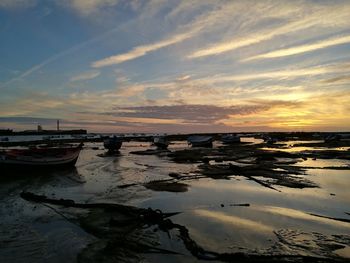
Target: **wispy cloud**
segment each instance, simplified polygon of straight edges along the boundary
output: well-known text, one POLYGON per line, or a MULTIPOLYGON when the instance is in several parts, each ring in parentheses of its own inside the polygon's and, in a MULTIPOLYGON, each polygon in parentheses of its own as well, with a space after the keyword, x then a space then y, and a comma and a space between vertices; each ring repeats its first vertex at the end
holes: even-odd
POLYGON ((248 58, 241 61, 248 61, 257 59, 272 58, 276 58, 281 57, 290 56, 313 51, 337 45, 348 43, 350 42, 350 36, 342 36, 334 38, 333 38, 321 41, 315 43, 307 44, 289 48, 277 50, 248 58))
POLYGON ((89 80, 97 77, 100 75, 100 71, 86 71, 88 72, 84 72, 78 75, 71 77, 70 81, 74 82, 75 81, 89 80))
POLYGON ((330 83, 343 82, 341 83, 346 82, 350 82, 350 75, 342 75, 344 76, 340 76, 332 78, 327 79, 322 81, 322 82, 326 83, 330 83))
POLYGON ((239 105, 226 106, 191 104, 168 105, 158 106, 148 106, 126 107, 114 107, 112 111, 98 113, 102 115, 127 118, 128 119, 136 119, 141 122, 144 120, 149 120, 154 119, 158 121, 166 120, 168 121, 175 120, 179 123, 214 124, 224 119, 228 119, 232 116, 242 116, 254 114, 276 107, 294 107, 300 103, 287 101, 270 101, 258 100, 254 101, 252 100, 245 104, 239 105))
MULTIPOLYGON (((127 52, 108 57, 94 62, 90 66, 97 68, 118 64, 144 56, 149 53, 174 44, 182 42, 199 34, 211 29, 217 25, 219 20, 221 24, 225 24, 225 21, 229 20, 232 15, 232 11, 236 7, 237 3, 228 3, 224 6, 218 2, 206 1, 202 0, 201 3, 189 2, 190 1, 181 2, 167 17, 177 17, 180 9, 190 13, 199 10, 196 7, 210 6, 206 12, 194 18, 187 24, 178 27, 177 33, 159 41, 151 44, 138 46, 127 52)), ((154 9, 159 9, 160 4, 165 2, 156 0, 154 1, 150 1, 148 5, 151 10, 146 11, 147 15, 154 13, 154 9)), ((181 21, 174 21, 175 23, 179 23, 181 21)))
POLYGON ((275 1, 243 0, 228 1, 194 0, 165 1, 161 0, 51 0, 47 2, 30 0, 0 0, 0 10, 5 13, 5 26, 0 31, 3 42, 4 61, 0 66, 2 81, 0 111, 2 116, 30 116, 45 117, 56 116, 69 122, 70 127, 91 127, 101 131, 117 129, 121 131, 156 131, 169 129, 176 132, 242 129, 297 129, 317 127, 324 130, 327 124, 336 127, 349 127, 345 119, 349 114, 349 95, 340 92, 348 89, 350 68, 349 59, 345 46, 335 46, 350 43, 350 5, 346 0, 330 1, 287 0, 275 1), (61 31, 54 27, 63 17, 67 23, 77 22, 76 27, 61 31), (47 14, 47 7, 53 11, 47 19, 53 22, 41 27, 43 20, 39 13, 47 14), (30 41, 17 42, 20 37, 26 37, 32 29, 34 33, 30 41), (24 59, 29 67, 13 73, 9 70, 22 68, 24 59), (37 2, 36 9, 22 10, 25 6, 29 7, 37 2), (243 59, 250 60, 257 59, 257 63, 242 63, 243 59), (19 11, 22 15, 20 20, 12 21, 19 11), (316 56, 310 52, 327 49, 316 56), (272 60, 274 57, 287 57, 291 59, 272 60), (66 49, 67 45, 74 42, 79 44, 66 49), (299 57, 290 57, 298 54, 305 54, 299 57), (329 95, 337 90, 336 96, 329 95), (206 58, 204 62, 196 58, 206 58), (29 22, 23 24, 22 19, 29 22))
MULTIPOLYGON (((285 15, 282 7, 278 6, 281 10, 271 8, 266 10, 265 17, 277 17, 281 13, 280 19, 285 20, 282 24, 271 28, 243 33, 237 32, 237 36, 229 38, 219 42, 217 42, 203 48, 198 49, 188 55, 187 58, 197 58, 222 54, 231 51, 244 47, 270 40, 282 35, 289 35, 296 32, 316 27, 319 29, 330 28, 344 28, 344 29, 348 28, 350 23, 347 18, 350 10, 349 6, 342 5, 342 4, 333 6, 332 9, 319 6, 306 5, 305 2, 303 6, 304 10, 308 8, 310 9, 308 14, 304 16, 299 14, 303 14, 301 9, 296 5, 288 5, 294 12, 286 12, 287 16, 283 17, 285 15), (273 13, 277 11, 277 15, 273 13)), ((261 14, 257 14, 256 20, 257 22, 262 19, 261 14)), ((251 16, 254 14, 250 13, 248 14, 251 16)))
POLYGON ((42 124, 56 124, 57 119, 46 118, 30 117, 22 117, 18 116, 20 117, 0 117, 0 122, 16 123, 29 124, 41 123, 42 124))
POLYGON ((179 77, 178 76, 177 81, 182 81, 189 80, 191 77, 191 75, 184 75, 179 77))
POLYGON ((105 38, 116 32, 119 28, 120 27, 116 27, 106 32, 96 36, 86 41, 80 43, 60 52, 56 54, 55 54, 38 64, 33 66, 16 77, 11 79, 4 83, 0 84, 0 88, 2 88, 16 81, 22 80, 24 78, 36 72, 49 64, 70 54, 76 52, 105 38))
POLYGON ((65 104, 65 100, 58 99, 58 96, 51 96, 46 93, 42 92, 30 92, 28 93, 22 93, 20 97, 18 97, 11 101, 5 101, 0 104, 0 111, 2 116, 36 116, 38 112, 43 112, 52 110, 57 109, 65 104))
POLYGON ((170 106, 153 106, 135 107, 131 107, 115 108, 114 116, 134 117, 145 118, 170 119, 180 119, 188 123, 214 123, 219 120, 223 119, 228 118, 230 114, 246 114, 257 110, 256 106, 241 106, 223 107, 211 105, 174 105, 170 106))
POLYGON ((139 46, 134 48, 130 51, 125 53, 112 56, 96 61, 92 63, 92 67, 97 68, 113 65, 122 63, 131 60, 141 57, 145 55, 150 52, 184 41, 184 40, 189 38, 193 35, 194 31, 189 31, 189 32, 177 34, 168 38, 152 44, 139 46))
POLYGON ((208 56, 213 55, 217 55, 226 52, 234 50, 238 48, 261 42, 261 41, 266 40, 270 38, 272 38, 273 34, 266 35, 262 34, 260 35, 252 36, 245 38, 237 39, 222 43, 217 44, 214 46, 212 46, 198 50, 187 56, 189 58, 196 58, 208 56))
POLYGON ((119 0, 60 0, 56 1, 57 4, 64 5, 71 8, 80 14, 84 16, 86 16, 94 14, 101 10, 101 9, 111 7, 116 5, 121 1, 119 0))
POLYGON ((283 79, 290 78, 290 79, 298 77, 309 76, 315 76, 319 75, 335 73, 344 72, 349 72, 349 63, 338 63, 336 64, 331 64, 319 66, 303 68, 294 68, 283 70, 272 71, 264 72, 260 72, 247 74, 227 75, 220 75, 206 78, 207 83, 215 83, 237 81, 241 81, 261 79, 283 79))
POLYGON ((16 81, 22 80, 24 78, 39 70, 45 66, 55 61, 60 58, 65 56, 74 51, 77 50, 83 46, 84 45, 79 45, 66 50, 65 50, 61 52, 50 57, 49 58, 25 71, 18 76, 9 80, 6 82, 1 84, 0 87, 1 88, 6 86, 16 81))

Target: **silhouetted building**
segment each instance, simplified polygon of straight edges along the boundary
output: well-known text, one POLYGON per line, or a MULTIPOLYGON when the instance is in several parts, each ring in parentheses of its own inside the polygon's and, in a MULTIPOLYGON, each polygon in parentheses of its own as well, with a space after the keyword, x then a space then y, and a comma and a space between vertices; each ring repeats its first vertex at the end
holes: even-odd
POLYGON ((0 129, 0 135, 12 135, 13 134, 13 130, 11 129, 0 129))

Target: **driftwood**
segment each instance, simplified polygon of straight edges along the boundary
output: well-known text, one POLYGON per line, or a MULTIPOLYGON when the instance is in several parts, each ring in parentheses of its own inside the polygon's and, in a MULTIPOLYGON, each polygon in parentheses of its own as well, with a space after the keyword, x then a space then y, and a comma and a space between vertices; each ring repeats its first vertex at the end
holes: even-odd
POLYGON ((120 212, 126 214, 142 217, 144 221, 154 221, 156 222, 163 219, 179 214, 179 212, 169 213, 163 213, 159 210, 146 209, 142 208, 138 208, 131 206, 117 204, 103 203, 93 203, 89 204, 81 203, 75 203, 75 201, 68 199, 54 199, 48 198, 43 195, 38 195, 28 192, 22 192, 21 197, 26 200, 38 203, 43 203, 64 206, 64 207, 85 208, 90 209, 99 208, 104 209, 110 211, 120 212))

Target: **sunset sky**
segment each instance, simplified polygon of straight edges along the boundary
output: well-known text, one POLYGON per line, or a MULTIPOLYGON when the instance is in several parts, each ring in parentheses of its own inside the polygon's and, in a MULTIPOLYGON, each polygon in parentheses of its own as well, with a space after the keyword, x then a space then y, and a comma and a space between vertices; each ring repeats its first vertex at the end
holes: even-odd
POLYGON ((38 123, 48 130, 55 127, 56 119, 60 119, 63 129, 85 128, 92 132, 166 132, 170 133, 199 132, 272 131, 350 131, 350 1, 323 0, 305 1, 255 1, 183 0, 0 0, 0 128, 35 129, 38 123))

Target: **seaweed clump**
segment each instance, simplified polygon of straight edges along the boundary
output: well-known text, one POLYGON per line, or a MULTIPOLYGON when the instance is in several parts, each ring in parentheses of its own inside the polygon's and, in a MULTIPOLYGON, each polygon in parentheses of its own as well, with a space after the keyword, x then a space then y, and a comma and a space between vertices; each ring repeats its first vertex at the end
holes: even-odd
MULTIPOLYGON (((87 215, 82 216, 78 216, 77 221, 83 229, 95 236, 98 239, 81 251, 78 257, 78 262, 101 262, 105 263, 114 262, 137 262, 142 261, 142 255, 146 253, 157 253, 179 255, 179 252, 163 249, 157 239, 155 233, 159 230, 169 234, 170 231, 176 231, 179 238, 183 243, 187 250, 196 258, 201 260, 231 262, 315 262, 321 263, 326 262, 346 262, 346 260, 329 252, 345 247, 349 242, 342 237, 334 236, 336 243, 332 246, 321 246, 330 253, 319 255, 286 254, 272 253, 268 250, 267 253, 245 253, 241 252, 227 253, 221 253, 208 250, 199 245, 195 240, 191 238, 189 230, 184 226, 173 222, 169 218, 179 213, 164 213, 159 210, 147 209, 117 204, 98 203, 92 204, 76 203, 72 200, 62 199, 51 199, 41 195, 37 195, 27 192, 23 192, 20 196, 24 199, 33 202, 61 206, 65 208, 69 208, 88 209, 87 215)), ((287 242, 284 238, 283 232, 275 232, 280 241, 281 246, 287 242)))

